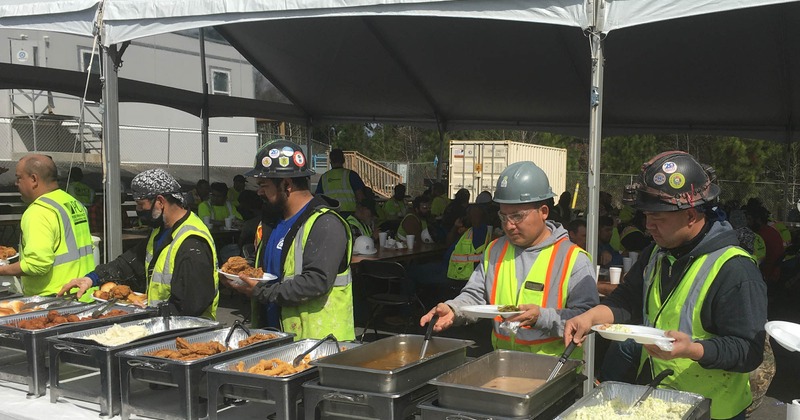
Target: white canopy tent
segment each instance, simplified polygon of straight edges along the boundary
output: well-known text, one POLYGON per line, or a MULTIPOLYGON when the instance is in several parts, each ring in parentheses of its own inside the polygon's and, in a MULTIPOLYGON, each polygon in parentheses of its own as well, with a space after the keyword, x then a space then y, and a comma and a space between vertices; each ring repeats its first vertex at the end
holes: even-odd
MULTIPOLYGON (((213 25, 314 124, 344 121, 370 121, 433 126, 443 130, 467 128, 504 128, 535 129, 590 137, 588 249, 596 249, 599 170, 602 135, 641 132, 686 132, 733 135, 788 141, 795 139, 800 119, 800 77, 796 77, 800 51, 792 47, 800 41, 800 1, 796 0, 385 0, 229 1, 202 0, 7 0, 0 8, 0 26, 91 34, 95 15, 101 18, 100 41, 107 47, 144 36, 213 25)), ((114 127, 113 71, 106 74, 108 127, 114 127)), ((115 133, 107 133, 109 168, 120 159, 114 152, 115 133)))

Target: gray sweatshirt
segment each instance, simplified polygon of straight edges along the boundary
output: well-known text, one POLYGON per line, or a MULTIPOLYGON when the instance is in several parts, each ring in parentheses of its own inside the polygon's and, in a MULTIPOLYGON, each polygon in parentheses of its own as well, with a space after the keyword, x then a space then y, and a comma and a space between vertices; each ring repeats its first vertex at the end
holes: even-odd
MULTIPOLYGON (((551 337, 559 337, 563 336, 565 321, 590 309, 599 303, 599 296, 596 285, 595 277, 596 271, 593 264, 585 253, 579 253, 570 275, 566 305, 563 309, 547 308, 541 308, 539 317, 533 327, 548 332, 551 337)), ((481 305, 489 303, 491 289, 483 270, 483 264, 479 264, 458 297, 444 303, 452 307, 456 315, 455 324, 461 324, 472 321, 460 311, 459 307, 470 305, 481 305)), ((555 242, 564 237, 568 237, 568 232, 557 222, 547 221, 546 226, 551 232, 550 236, 540 244, 527 248, 523 248, 511 245, 509 251, 513 248, 515 255, 515 268, 517 276, 518 291, 523 285, 524 281, 543 249, 552 246, 555 242)), ((528 302, 518 302, 523 305, 528 302)))

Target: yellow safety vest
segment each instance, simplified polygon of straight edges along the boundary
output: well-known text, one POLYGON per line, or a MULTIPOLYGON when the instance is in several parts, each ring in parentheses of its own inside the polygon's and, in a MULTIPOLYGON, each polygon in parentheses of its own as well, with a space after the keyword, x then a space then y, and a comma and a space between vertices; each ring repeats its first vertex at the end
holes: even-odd
MULTIPOLYGON (((731 258, 738 257, 753 258, 741 248, 729 246, 699 257, 694 260, 666 302, 662 303, 660 274, 662 261, 667 256, 656 246, 651 254, 644 272, 644 288, 645 298, 644 315, 645 325, 665 330, 677 330, 687 334, 694 340, 705 340, 716 336, 703 328, 701 320, 701 310, 709 289, 715 280, 722 266, 731 258)), ((748 373, 731 372, 719 369, 705 369, 697 362, 684 358, 666 360, 651 357, 651 373, 655 375, 668 368, 673 369, 675 373, 662 381, 660 387, 696 393, 711 399, 711 418, 729 418, 735 416, 749 406, 752 401, 748 373)), ((642 366, 648 356, 644 351, 642 357, 642 366)))
MULTIPOLYGON (((213 239, 207 227, 199 217, 190 212, 188 218, 179 226, 171 232, 172 240, 158 255, 152 274, 147 277, 148 284, 147 289, 149 305, 154 306, 163 301, 168 301, 171 295, 171 283, 177 252, 184 240, 192 236, 198 236, 208 243, 212 251, 214 267, 218 266, 217 256, 213 239)), ((219 298, 219 282, 216 271, 212 272, 215 289, 215 297, 212 303, 201 316, 214 320, 216 316, 219 298)), ((151 233, 146 248, 145 267, 146 273, 154 257, 155 239, 161 229, 156 227, 151 233)))
POLYGON ((399 226, 396 235, 396 239, 400 241, 406 241, 406 232, 402 225, 407 218, 412 217, 417 218, 420 222, 422 226, 423 231, 428 228, 427 221, 418 217, 415 213, 410 213, 404 217, 399 226))
POLYGON ((358 219, 354 215, 349 215, 347 219, 347 223, 351 226, 355 227, 360 233, 360 235, 365 236, 372 237, 372 229, 368 226, 364 224, 358 219))
POLYGON ((350 170, 342 168, 333 168, 326 172, 322 177, 321 181, 324 194, 329 197, 335 199, 339 202, 339 211, 346 212, 351 212, 355 211, 356 205, 356 199, 355 194, 350 183, 350 170))
POLYGON ((475 267, 475 263, 481 262, 483 258, 483 253, 487 245, 491 242, 492 234, 488 228, 483 243, 477 248, 474 247, 473 240, 474 233, 473 228, 469 228, 461 237, 457 243, 451 255, 447 275, 449 279, 465 281, 469 279, 475 267))
POLYGON ((401 200, 397 200, 393 198, 388 199, 380 209, 381 213, 380 217, 384 220, 397 220, 405 216, 405 205, 401 200))
MULTIPOLYGON (((586 252, 563 237, 541 251, 520 287, 516 271, 514 247, 505 236, 491 242, 485 253, 483 264, 487 290, 491 290, 489 296, 491 305, 507 305, 536 304, 542 307, 560 309, 565 307, 568 297, 570 274, 579 254, 586 252)), ((494 321, 492 341, 495 348, 525 351, 546 355, 559 356, 565 349, 562 337, 551 337, 547 332, 531 328, 520 328, 517 333, 513 342, 509 336, 498 328, 503 319, 498 316, 494 321)), ((582 353, 577 349, 570 356, 575 359, 582 357, 582 353)))
MULTIPOLYGON (((60 223, 60 240, 53 244, 55 257, 52 269, 46 274, 39 276, 22 276, 23 292, 25 296, 57 294, 66 283, 72 279, 81 277, 94 270, 95 266, 93 254, 91 235, 85 206, 63 190, 58 189, 38 197, 30 206, 39 206, 52 211, 60 223)), ((52 240, 52 238, 31 238, 35 240, 52 240)), ((80 300, 90 301, 91 292, 87 298, 80 300)), ((24 246, 20 246, 24 258, 24 246)))
MULTIPOLYGON (((338 217, 344 225, 348 240, 346 260, 348 264, 346 268, 338 274, 330 291, 324 295, 301 302, 296 306, 281 306, 281 322, 283 331, 295 333, 295 340, 308 339, 320 339, 332 333, 340 340, 355 340, 355 330, 353 312, 352 279, 349 263, 352 255, 352 235, 346 222, 336 213, 327 208, 314 209, 314 211, 300 228, 292 241, 284 240, 284 246, 291 244, 284 262, 281 283, 292 282, 298 268, 302 272, 304 251, 307 240, 314 223, 321 215, 330 212, 338 217)), ((260 317, 260 308, 257 299, 251 300, 252 320, 258 324, 260 317)), ((260 242, 256 256, 256 266, 260 266, 262 245, 260 242)))

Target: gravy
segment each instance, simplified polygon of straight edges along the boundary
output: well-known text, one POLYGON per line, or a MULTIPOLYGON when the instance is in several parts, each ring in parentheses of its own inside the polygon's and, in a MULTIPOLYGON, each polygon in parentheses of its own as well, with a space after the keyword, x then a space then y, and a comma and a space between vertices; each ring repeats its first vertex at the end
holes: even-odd
MULTIPOLYGON (((394 351, 374 359, 363 362, 358 365, 361 367, 379 370, 393 370, 415 362, 419 361, 419 352, 403 351, 394 351)), ((435 353, 429 353, 426 357, 431 355, 435 353)))
POLYGON ((481 388, 494 389, 502 391, 520 394, 526 394, 542 386, 547 381, 543 379, 528 378, 508 376, 500 376, 493 379, 480 386, 481 388))

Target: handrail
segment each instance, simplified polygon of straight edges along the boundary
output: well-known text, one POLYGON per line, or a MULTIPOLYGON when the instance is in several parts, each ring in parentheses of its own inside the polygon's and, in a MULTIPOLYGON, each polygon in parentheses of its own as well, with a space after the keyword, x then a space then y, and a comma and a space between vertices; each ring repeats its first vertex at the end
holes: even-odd
POLYGON ((402 182, 402 177, 397 173, 389 169, 375 161, 355 151, 344 151, 345 162, 344 167, 358 173, 366 186, 372 189, 376 195, 385 198, 389 198, 393 195, 394 187, 398 184, 402 182))

